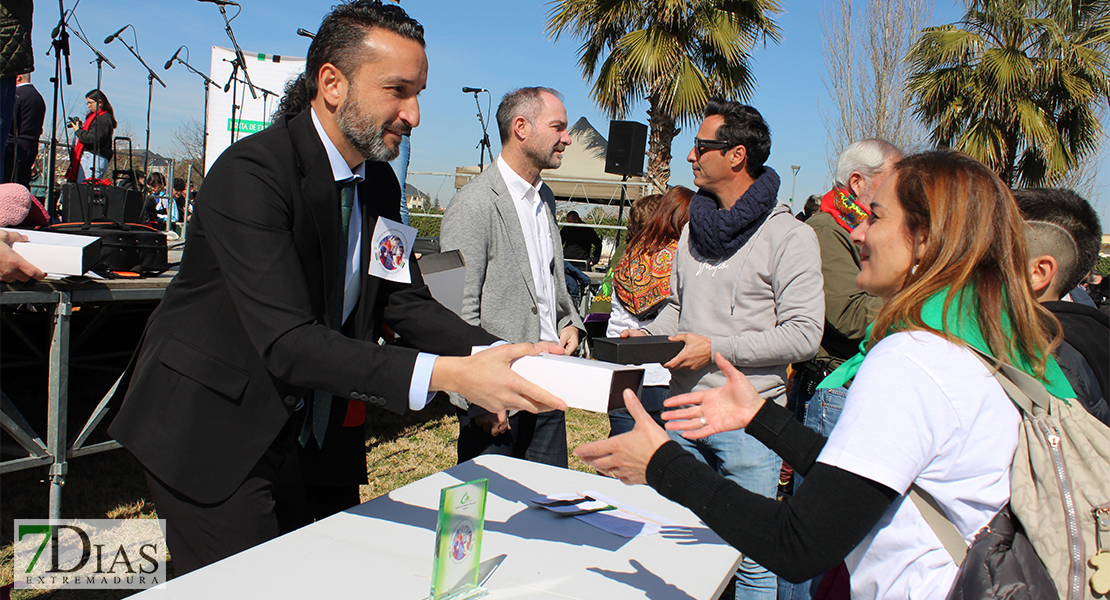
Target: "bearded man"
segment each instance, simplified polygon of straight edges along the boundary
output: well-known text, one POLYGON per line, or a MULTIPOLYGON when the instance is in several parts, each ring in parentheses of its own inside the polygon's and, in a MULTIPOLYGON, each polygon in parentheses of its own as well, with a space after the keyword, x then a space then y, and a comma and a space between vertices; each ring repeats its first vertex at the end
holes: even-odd
POLYGON ((520 356, 561 349, 528 344, 504 345, 470 356, 472 347, 497 342, 499 338, 466 323, 432 299, 409 248, 402 259, 409 283, 368 274, 374 243, 369 239, 379 219, 398 220, 400 189, 388 161, 397 155, 402 135, 419 124, 418 93, 425 88, 428 67, 421 26, 396 5, 360 0, 338 6, 326 16, 307 54, 305 85, 310 108, 283 116, 276 124, 229 147, 213 165, 198 195, 181 268, 147 326, 143 339, 118 388, 127 392, 109 432, 142 463, 160 517, 166 519, 168 544, 178 576, 295 529, 305 522, 305 490, 298 449, 313 444, 321 447, 368 403, 397 412, 422 409, 435 391, 457 392, 493 411, 566 408, 562 402, 515 374, 509 363, 520 356), (378 343, 386 325, 412 348, 378 343))

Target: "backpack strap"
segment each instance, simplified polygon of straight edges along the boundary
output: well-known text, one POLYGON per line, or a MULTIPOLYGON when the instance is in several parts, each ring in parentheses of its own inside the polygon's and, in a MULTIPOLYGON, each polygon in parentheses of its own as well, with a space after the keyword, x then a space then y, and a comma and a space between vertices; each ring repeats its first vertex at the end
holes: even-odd
POLYGON ((1025 372, 1011 365, 1001 363, 996 369, 993 364, 994 358, 976 349, 972 348, 979 359, 989 370, 1015 405, 1019 407, 1024 413, 1032 415, 1034 406, 1038 407, 1045 411, 1049 411, 1051 396, 1043 384, 1025 372))
MULTIPOLYGON (((1043 384, 1023 371, 1007 364, 1001 364, 996 368, 993 364, 994 358, 974 348, 971 348, 979 359, 993 375, 1013 403, 1025 414, 1033 415, 1035 405, 1045 411, 1049 409, 1051 396, 1043 384)), ((933 497, 916 484, 912 484, 909 493, 910 498, 915 504, 923 518, 942 543, 957 565, 961 565, 968 551, 968 545, 933 497)))
POLYGON ((915 483, 910 486, 909 496, 918 509, 921 515, 953 559, 957 566, 962 565, 968 551, 968 545, 962 536, 945 514, 935 499, 915 483))

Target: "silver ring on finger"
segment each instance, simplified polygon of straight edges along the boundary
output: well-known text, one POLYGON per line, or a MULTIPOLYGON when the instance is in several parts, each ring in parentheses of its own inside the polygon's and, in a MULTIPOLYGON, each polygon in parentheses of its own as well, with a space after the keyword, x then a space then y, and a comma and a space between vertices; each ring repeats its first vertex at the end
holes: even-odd
POLYGON ((701 424, 704 427, 708 425, 707 421, 704 417, 699 417, 701 424))

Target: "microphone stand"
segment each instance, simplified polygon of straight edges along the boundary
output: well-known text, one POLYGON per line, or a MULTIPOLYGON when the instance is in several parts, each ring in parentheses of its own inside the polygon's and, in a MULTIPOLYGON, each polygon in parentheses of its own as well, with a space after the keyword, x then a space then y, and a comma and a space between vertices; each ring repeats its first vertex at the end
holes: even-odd
POLYGON ((236 75, 240 66, 240 61, 238 57, 230 61, 232 69, 228 83, 222 88, 225 93, 231 90, 232 101, 231 114, 231 120, 230 143, 235 143, 238 138, 238 129, 239 121, 242 117, 241 112, 242 106, 237 104, 239 79, 236 75))
MULTIPOLYGON (((269 90, 258 85, 254 85, 255 89, 263 94, 263 100, 265 101, 267 95, 272 96, 279 96, 274 92, 269 90)), ((244 80, 236 77, 235 80, 236 82, 245 84, 248 83, 244 80)))
POLYGON ((70 50, 64 4, 64 0, 58 0, 60 20, 53 32, 51 46, 55 53, 55 73, 51 80, 53 84, 53 101, 50 151, 48 159, 48 173, 46 207, 47 214, 52 220, 57 205, 55 199, 56 172, 55 167, 56 161, 58 110, 61 81, 64 59, 64 70, 67 85, 72 85, 71 67, 69 62, 70 50))
POLYGON ((76 37, 84 43, 93 51, 97 58, 89 63, 96 62, 97 66, 97 89, 102 89, 102 71, 103 63, 107 63, 111 68, 116 69, 115 65, 104 55, 95 48, 76 28, 73 33, 76 37))
POLYGON ((202 147, 202 153, 201 162, 202 166, 206 164, 206 152, 208 129, 208 110, 210 86, 218 86, 218 84, 206 75, 193 67, 187 62, 177 57, 172 60, 175 60, 200 77, 204 80, 204 123, 203 127, 204 137, 202 147))
MULTIPOLYGON (((241 66, 238 58, 229 61, 224 60, 231 63, 233 69, 228 82, 223 88, 225 93, 230 89, 232 94, 231 141, 233 143, 238 140, 239 129, 238 125, 242 119, 243 106, 237 103, 238 93, 238 84, 243 83, 263 93, 264 111, 267 96, 279 97, 276 93, 256 85, 251 84, 248 79, 241 79, 236 76, 241 66), (236 114, 238 108, 238 118, 236 114)), ((246 77, 246 69, 243 68, 244 77, 246 77)), ((257 99, 256 94, 253 98, 257 99)))
POLYGON ((146 118, 146 132, 143 168, 144 174, 147 170, 150 156, 149 142, 150 134, 150 119, 152 99, 153 83, 156 79, 165 89, 166 85, 146 63, 136 51, 121 37, 117 37, 144 67, 148 72, 148 102, 146 118))
MULTIPOLYGON (((493 159, 491 145, 487 130, 487 124, 484 119, 478 98, 478 94, 482 91, 473 92, 478 111, 477 115, 484 135, 477 146, 480 150, 480 155, 479 172, 484 171, 484 155, 487 150, 490 156, 491 164, 493 159)), ((490 92, 486 91, 487 95, 490 92)))
MULTIPOLYGON (((236 71, 241 67, 245 81, 253 99, 257 99, 257 95, 255 87, 250 79, 244 54, 235 37, 228 18, 226 9, 224 4, 217 4, 225 24, 225 31, 232 43, 237 58, 232 63, 233 69, 229 85, 234 83, 237 90, 237 84, 236 71)), ((237 128, 238 124, 235 117, 236 108, 235 99, 236 92, 233 90, 232 122, 231 140, 233 144, 237 138, 237 128)), ((225 86, 225 93, 229 86, 225 86)))

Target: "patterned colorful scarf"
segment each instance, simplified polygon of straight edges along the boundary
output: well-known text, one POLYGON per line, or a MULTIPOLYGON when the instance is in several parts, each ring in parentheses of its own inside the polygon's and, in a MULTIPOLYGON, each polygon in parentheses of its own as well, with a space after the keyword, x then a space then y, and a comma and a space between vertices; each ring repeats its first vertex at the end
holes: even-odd
POLYGON ((646 320, 654 315, 666 300, 670 293, 670 278, 673 262, 677 252, 678 240, 673 240, 651 256, 636 252, 637 248, 629 248, 623 255, 614 271, 614 287, 617 297, 625 308, 639 320, 646 320))
POLYGON ((837 223, 850 232, 869 217, 870 211, 857 203, 855 196, 842 188, 836 187, 822 197, 820 210, 831 215, 837 223))

